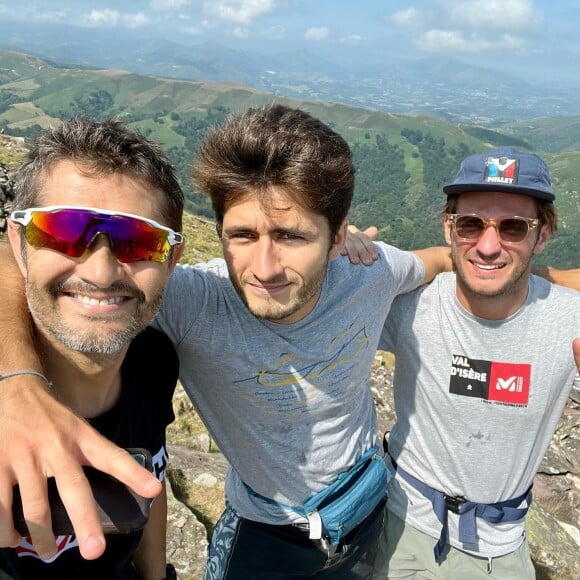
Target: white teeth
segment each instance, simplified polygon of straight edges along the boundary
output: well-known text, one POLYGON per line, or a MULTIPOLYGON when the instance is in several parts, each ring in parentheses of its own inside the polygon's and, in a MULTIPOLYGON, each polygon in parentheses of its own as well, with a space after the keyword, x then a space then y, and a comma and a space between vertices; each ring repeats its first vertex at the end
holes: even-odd
POLYGON ((123 301, 124 298, 122 296, 118 296, 104 299, 97 299, 82 295, 72 295, 75 299, 85 304, 92 306, 104 306, 113 304, 117 304, 123 301))
POLYGON ((483 264, 476 264, 477 267, 481 269, 487 270, 491 270, 500 269, 504 266, 499 265, 483 264))

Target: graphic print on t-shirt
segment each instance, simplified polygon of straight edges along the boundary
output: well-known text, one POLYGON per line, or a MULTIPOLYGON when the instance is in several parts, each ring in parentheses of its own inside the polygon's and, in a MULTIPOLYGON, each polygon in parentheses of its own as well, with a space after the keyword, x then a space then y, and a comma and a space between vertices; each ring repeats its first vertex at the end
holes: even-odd
POLYGON ((352 380, 352 371, 360 356, 364 355, 369 347, 370 338, 363 320, 357 318, 329 341, 327 346, 323 340, 324 350, 316 351, 312 354, 303 352, 282 352, 272 366, 263 367, 250 375, 233 381, 234 385, 239 388, 239 396, 251 402, 252 406, 259 405, 279 413, 311 413, 314 407, 325 407, 327 411, 340 400, 350 402, 352 395, 358 388, 358 383, 352 380))
MULTIPOLYGON (((55 541, 57 548, 56 552, 50 559, 44 559, 44 562, 49 563, 54 561, 66 551, 74 548, 78 548, 78 542, 74 535, 61 535, 59 536, 55 536, 55 541)), ((30 537, 21 538, 20 544, 14 549, 19 557, 31 557, 39 559, 42 559, 37 553, 33 545, 30 537)))
POLYGON ((478 398, 493 402, 516 405, 528 405, 531 370, 530 365, 471 359, 462 355, 453 355, 449 387, 449 392, 453 394, 478 398))

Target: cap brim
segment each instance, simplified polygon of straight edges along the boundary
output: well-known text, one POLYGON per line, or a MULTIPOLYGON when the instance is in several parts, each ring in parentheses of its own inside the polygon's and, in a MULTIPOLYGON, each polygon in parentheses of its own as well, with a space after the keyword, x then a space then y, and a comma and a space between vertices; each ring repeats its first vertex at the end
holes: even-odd
POLYGON ((532 188, 517 186, 512 186, 504 184, 482 183, 472 184, 455 183, 443 186, 443 192, 447 195, 457 195, 468 192, 485 191, 494 191, 506 193, 511 193, 525 195, 540 200, 553 202, 556 196, 552 193, 532 188))

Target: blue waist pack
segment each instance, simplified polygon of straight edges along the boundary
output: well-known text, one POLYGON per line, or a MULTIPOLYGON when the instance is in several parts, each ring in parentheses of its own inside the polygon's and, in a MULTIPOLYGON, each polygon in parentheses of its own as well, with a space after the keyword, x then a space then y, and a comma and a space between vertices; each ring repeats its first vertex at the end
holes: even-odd
POLYGON ((380 452, 374 447, 366 452, 353 467, 339 475, 333 483, 307 500, 302 506, 291 506, 265 498, 270 502, 291 510, 301 515, 307 519, 309 524, 309 539, 318 539, 325 538, 335 545, 369 515, 382 499, 386 497, 387 485, 392 473, 386 465, 380 452))

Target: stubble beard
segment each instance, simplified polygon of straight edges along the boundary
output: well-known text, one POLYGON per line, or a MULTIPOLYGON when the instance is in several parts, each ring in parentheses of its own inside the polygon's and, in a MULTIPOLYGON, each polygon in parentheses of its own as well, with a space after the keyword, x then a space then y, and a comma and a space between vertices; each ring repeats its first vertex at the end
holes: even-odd
POLYGON ((469 281, 468 277, 465 273, 464 264, 458 256, 457 248, 452 248, 452 259, 453 269, 456 274, 457 283, 466 297, 475 299, 508 297, 519 295, 523 284, 527 285, 525 278, 531 270, 532 255, 530 255, 526 261, 522 261, 514 270, 508 280, 501 287, 487 289, 474 287, 469 281))
POLYGON ((162 297, 162 292, 158 293, 153 299, 147 302, 143 293, 132 287, 131 292, 136 303, 134 313, 122 328, 95 331, 94 324, 105 324, 114 323, 127 318, 127 313, 115 318, 87 317, 85 326, 81 327, 68 324, 54 307, 56 296, 61 292, 62 286, 58 283, 52 286, 46 294, 49 301, 37 298, 43 294, 34 284, 27 283, 26 288, 27 301, 30 312, 36 325, 47 334, 52 336, 69 349, 87 355, 116 355, 128 346, 131 341, 149 324, 159 309, 162 297))
POLYGON ((256 318, 276 322, 282 321, 298 312, 306 304, 315 297, 320 295, 326 274, 328 262, 327 261, 298 291, 296 295, 289 304, 282 304, 270 297, 265 297, 252 303, 249 302, 238 279, 230 271, 230 278, 237 293, 250 311, 256 318))

